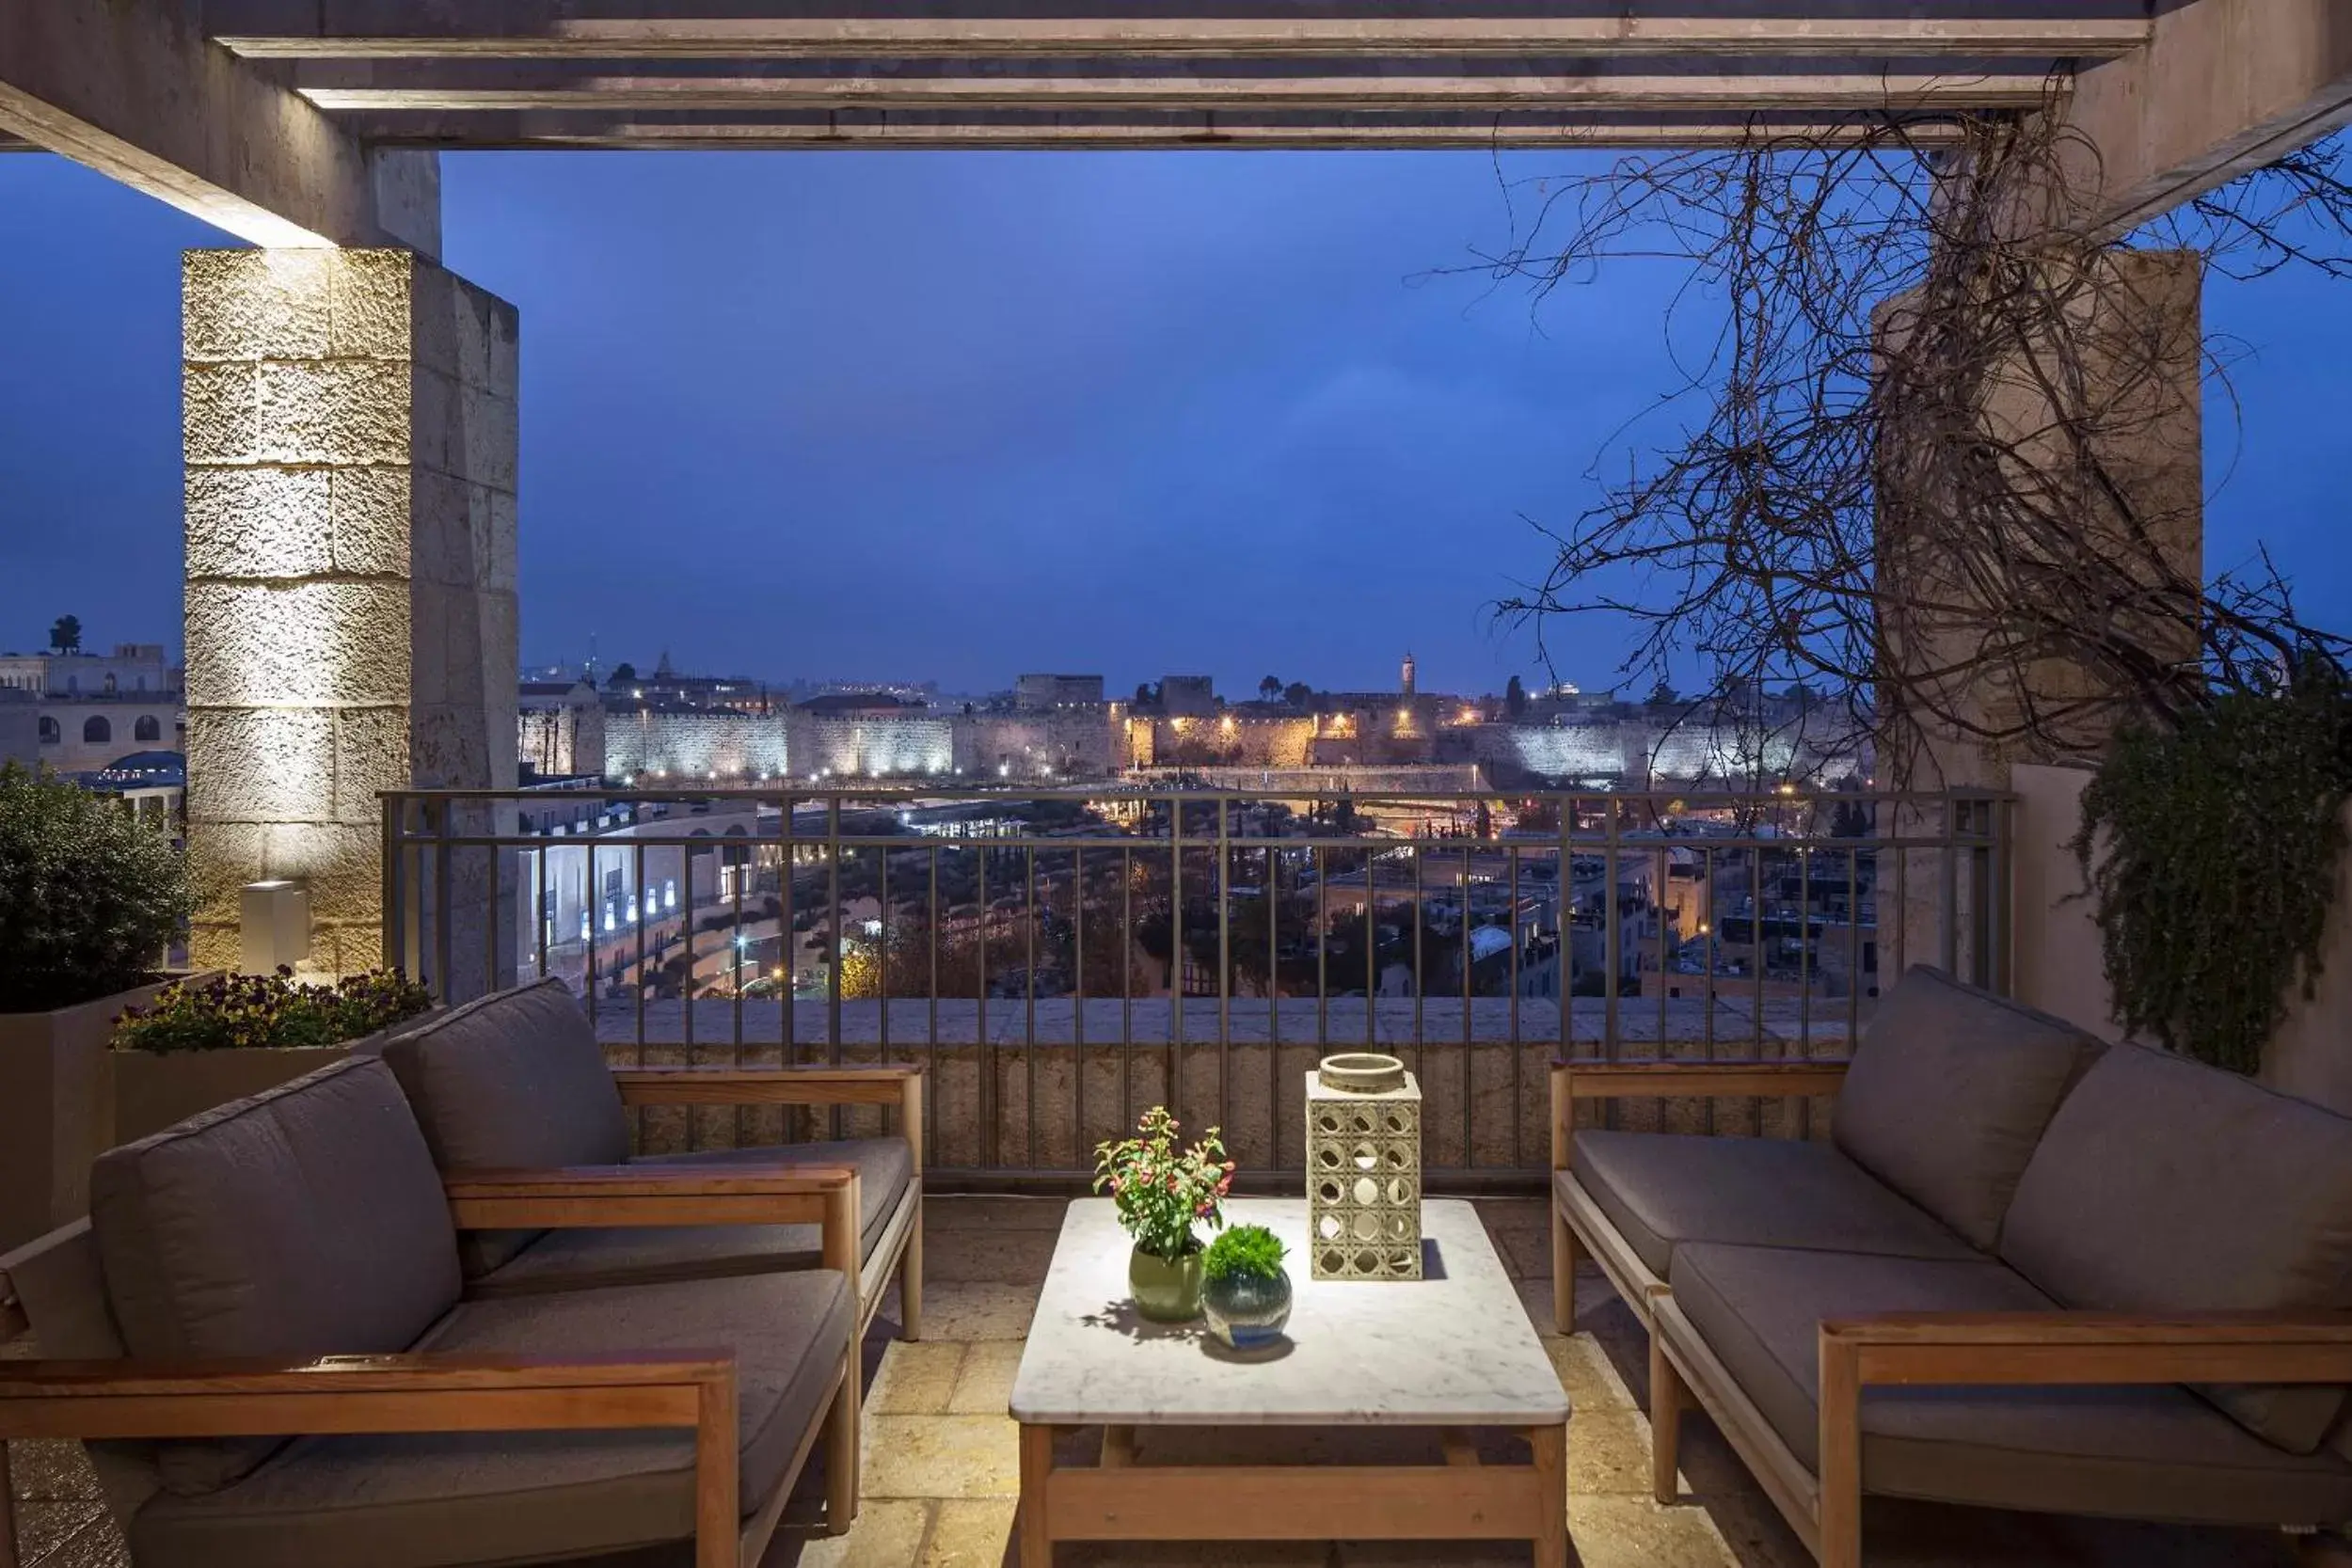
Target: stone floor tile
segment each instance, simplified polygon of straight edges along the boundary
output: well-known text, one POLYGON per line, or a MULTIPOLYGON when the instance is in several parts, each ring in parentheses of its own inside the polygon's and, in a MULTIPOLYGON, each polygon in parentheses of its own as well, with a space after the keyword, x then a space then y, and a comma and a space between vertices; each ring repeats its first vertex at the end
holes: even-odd
POLYGON ((1650 1428, 1646 1418, 1637 1411, 1599 1409, 1575 1412, 1570 1420, 1568 1445, 1568 1489, 1572 1495, 1633 1494, 1647 1497, 1650 1491, 1650 1428))
POLYGON ((1640 1408, 1629 1388, 1591 1333, 1581 1333, 1570 1338, 1546 1337, 1543 1341, 1571 1402, 1571 1409, 1579 1418, 1589 1412, 1640 1408))
POLYGON ((1569 1530, 1581 1568, 1740 1568, 1704 1510, 1687 1505, 1662 1509, 1645 1497, 1572 1496, 1568 1500, 1569 1530))
POLYGON ((925 1199, 927 1250, 932 1236, 946 1230, 1041 1230, 1058 1233, 1070 1200, 1065 1197, 983 1195, 927 1196, 925 1199))
POLYGON ((865 1420, 865 1490, 868 1497, 927 1498, 1017 1496, 1019 1487, 1018 1427, 1007 1417, 935 1416, 893 1417, 877 1415, 865 1420))
POLYGON ((27 1501, 17 1504, 16 1530, 22 1558, 28 1564, 41 1562, 63 1547, 71 1538, 95 1523, 106 1522, 103 1504, 93 1498, 27 1501))
POLYGON ((1015 1498, 946 1499, 937 1504, 932 1530, 920 1561, 920 1568, 1001 1568, 1007 1561, 1018 1504, 1015 1498))
POLYGON ((946 1413, 967 1347, 960 1341, 927 1340, 919 1342, 892 1342, 866 1391, 865 1408, 869 1414, 886 1416, 937 1415, 946 1413))
POLYGON ((1056 1230, 960 1225, 953 1228, 932 1227, 926 1232, 925 1281, 974 1281, 1038 1285, 1045 1276, 1057 1237, 1056 1230))
POLYGON ((1025 1342, 1018 1340, 985 1340, 972 1343, 967 1349, 947 1409, 954 1414, 1005 1416, 1025 1342))
POLYGON ((131 1568, 127 1545, 111 1519, 102 1516, 76 1530, 45 1555, 27 1557, 24 1568, 131 1568))
POLYGON ((8 1445, 13 1494, 21 1499, 38 1500, 99 1499, 102 1496, 96 1476, 80 1444, 64 1439, 19 1440, 8 1445))
POLYGON ((802 1544, 797 1557, 787 1559, 794 1568, 910 1568, 918 1561, 930 1524, 934 1504, 926 1499, 889 1499, 871 1497, 863 1499, 857 1521, 846 1536, 818 1538, 802 1544))
POLYGON ((924 1307, 924 1341, 1020 1340, 1025 1337, 1042 1282, 1042 1278, 1020 1285, 962 1281, 927 1282, 924 1307))

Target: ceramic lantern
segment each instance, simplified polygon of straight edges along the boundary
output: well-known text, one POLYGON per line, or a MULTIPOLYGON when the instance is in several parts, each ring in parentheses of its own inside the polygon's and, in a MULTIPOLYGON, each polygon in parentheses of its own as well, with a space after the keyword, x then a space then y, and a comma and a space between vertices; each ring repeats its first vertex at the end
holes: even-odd
POLYGON ((1339 1280, 1417 1280, 1422 1277, 1421 1214, 1421 1092, 1416 1080, 1394 1056, 1350 1053, 1326 1058, 1306 1082, 1306 1148, 1308 1164, 1311 1278, 1339 1280))

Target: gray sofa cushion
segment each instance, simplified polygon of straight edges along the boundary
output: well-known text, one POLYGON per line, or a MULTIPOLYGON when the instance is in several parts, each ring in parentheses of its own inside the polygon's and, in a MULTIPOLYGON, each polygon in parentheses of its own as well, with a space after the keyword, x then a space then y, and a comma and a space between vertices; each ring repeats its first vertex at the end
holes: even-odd
MULTIPOLYGON (((128 1532, 135 1560, 146 1568, 426 1568, 531 1561, 633 1549, 682 1539, 692 1533, 691 1433, 641 1430, 602 1433, 485 1433, 303 1438, 239 1484, 199 1498, 159 1497, 132 1519, 128 1532)), ((820 1416, 850 1343, 853 1312, 841 1274, 818 1271, 462 1304, 434 1331, 423 1349, 453 1354, 552 1356, 732 1349, 738 1361, 740 1504, 747 1516, 781 1486, 801 1438, 820 1416)))
MULTIPOLYGON (((630 1126, 602 1051, 580 1006, 558 978, 478 999, 387 1045, 384 1055, 408 1097, 436 1162, 445 1170, 620 1164, 629 1157, 630 1126)), ((468 1231, 460 1254, 469 1278, 497 1268, 537 1236, 539 1231, 468 1231)))
POLYGON ((1913 966, 1883 1001, 1861 1038, 1835 1105, 1833 1138, 1845 1153, 1984 1252, 1992 1250, 2017 1182, 2060 1100, 2103 1046, 2067 1022, 1962 983, 1929 966, 1913 966))
MULTIPOLYGON (((1869 1493, 1976 1505, 2166 1521, 2260 1526, 2331 1524, 2352 1516, 2352 1466, 2332 1455, 2294 1456, 2252 1436, 2201 1400, 2174 1386, 2144 1388, 1871 1388, 1863 1401, 1863 1481, 1869 1493)), ((1823 1318, 1904 1310, 1980 1311, 2049 1310, 2048 1298, 1994 1260, 1959 1262, 1691 1243, 1677 1250, 1670 1278, 1675 1303, 1785 1442, 1808 1466, 1818 1464, 1818 1326, 1823 1318)))
MULTIPOLYGON (((534 1291, 718 1276, 816 1267, 821 1259, 821 1228, 813 1225, 570 1228, 548 1232, 497 1270, 469 1283, 469 1295, 487 1298, 534 1291)), ((912 1161, 904 1139, 885 1138, 752 1148, 654 1157, 634 1163, 652 1165, 853 1164, 861 1175, 862 1258, 869 1259, 911 1181, 912 1161)))
POLYGON ((1575 1134, 1571 1173, 1560 1178, 1579 1182, 1654 1274, 1665 1277, 1674 1246, 1687 1240, 1956 1259, 1977 1256, 1965 1242, 1827 1144, 1793 1140, 1587 1131, 1575 1134))
MULTIPOLYGON (((2026 1171, 1999 1243, 2005 1260, 2070 1307, 2121 1311, 2326 1309, 2352 1307, 2352 1120, 2228 1073, 2138 1046, 2112 1048, 2062 1106, 2026 1171)), ((2268 1440, 2305 1454, 2318 1447, 2344 1402, 2339 1387, 2277 1387, 2209 1389, 2222 1407, 2268 1440)))
MULTIPOLYGON (((92 1171, 92 1221, 113 1314, 130 1354, 143 1359, 176 1360, 396 1352, 407 1348, 457 1299, 460 1284, 454 1237, 438 1176, 390 1070, 373 1058, 352 1058, 100 1156, 92 1171)), ((279 1439, 166 1444, 158 1455, 164 1485, 179 1493, 218 1488, 252 1468, 279 1439)))

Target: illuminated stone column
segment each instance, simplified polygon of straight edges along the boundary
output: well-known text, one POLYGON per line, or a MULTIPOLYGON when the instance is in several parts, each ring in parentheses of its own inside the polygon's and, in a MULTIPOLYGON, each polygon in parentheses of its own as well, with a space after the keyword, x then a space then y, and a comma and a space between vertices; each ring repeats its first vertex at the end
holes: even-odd
MULTIPOLYGON (((234 966, 238 887, 262 877, 307 882, 314 922, 311 967, 331 974, 381 961, 381 790, 409 786, 512 787, 516 768, 516 314, 513 307, 404 250, 192 250, 183 260, 188 839, 199 903, 190 952, 199 965, 234 966)), ((479 955, 485 908, 453 924, 479 955)))

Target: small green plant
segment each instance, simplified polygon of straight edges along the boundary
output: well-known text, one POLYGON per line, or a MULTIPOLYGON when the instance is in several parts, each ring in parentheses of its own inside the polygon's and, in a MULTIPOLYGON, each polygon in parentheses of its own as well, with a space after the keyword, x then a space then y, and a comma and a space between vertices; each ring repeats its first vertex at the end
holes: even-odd
POLYGON ((1262 1226, 1240 1225, 1224 1231, 1207 1249, 1202 1263, 1204 1277, 1212 1282, 1232 1279, 1273 1279, 1280 1275, 1287 1254, 1284 1245, 1271 1230, 1262 1226))
POLYGON ((378 970, 346 977, 330 986, 294 983, 292 970, 282 967, 275 974, 225 976, 196 984, 179 983, 165 988, 151 1007, 129 1009, 118 1022, 110 1043, 115 1050, 165 1053, 248 1048, 283 1049, 334 1045, 359 1038, 422 1014, 432 1006, 431 992, 397 971, 378 970))
POLYGON ((1140 1117, 1136 1137, 1098 1145, 1094 1191, 1111 1194, 1121 1224, 1134 1238, 1137 1250, 1165 1259, 1181 1259, 1200 1249, 1193 1226, 1203 1222, 1213 1228, 1221 1226, 1221 1202, 1230 1190, 1233 1169, 1216 1127, 1189 1148, 1179 1148, 1180 1124, 1165 1107, 1152 1107, 1140 1117))
POLYGON ((132 816, 119 802, 11 764, 0 769, 0 1012, 43 1012, 102 998, 149 983, 192 909, 183 858, 163 832, 132 816))

